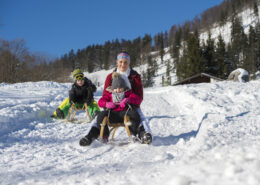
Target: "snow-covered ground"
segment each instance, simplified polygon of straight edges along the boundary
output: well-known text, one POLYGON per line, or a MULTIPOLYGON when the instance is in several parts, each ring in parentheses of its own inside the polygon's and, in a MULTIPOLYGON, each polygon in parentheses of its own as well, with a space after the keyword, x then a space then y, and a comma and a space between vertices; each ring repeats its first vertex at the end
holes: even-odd
MULTIPOLYGON (((46 82, 7 84, 0 84, 0 184, 91 184, 105 185, 110 184, 116 185, 123 184, 163 184, 176 185, 217 184, 256 185, 260 184, 260 80, 247 83, 221 82, 209 84, 198 84, 178 86, 148 88, 144 90, 144 100, 141 107, 149 122, 154 135, 154 142, 150 145, 144 145, 136 143, 126 144, 127 139, 125 130, 119 129, 116 134, 116 142, 108 144, 102 144, 96 141, 89 147, 80 147, 78 143, 80 138, 84 136, 91 124, 68 124, 61 121, 52 121, 49 116, 66 96, 71 84, 63 84, 51 82, 46 82)), ((95 95, 97 101, 100 97, 102 88, 100 87, 95 95)), ((82 112, 76 117, 83 117, 86 115, 82 112)))

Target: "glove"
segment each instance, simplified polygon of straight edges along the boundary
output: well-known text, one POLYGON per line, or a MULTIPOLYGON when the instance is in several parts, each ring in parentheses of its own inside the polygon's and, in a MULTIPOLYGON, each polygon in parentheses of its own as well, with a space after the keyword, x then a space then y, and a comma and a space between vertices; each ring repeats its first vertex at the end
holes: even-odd
POLYGON ((125 108, 127 101, 128 103, 128 98, 124 98, 120 103, 120 107, 123 108, 125 108))
POLYGON ((115 108, 117 106, 112 102, 106 102, 106 108, 111 109, 115 108))

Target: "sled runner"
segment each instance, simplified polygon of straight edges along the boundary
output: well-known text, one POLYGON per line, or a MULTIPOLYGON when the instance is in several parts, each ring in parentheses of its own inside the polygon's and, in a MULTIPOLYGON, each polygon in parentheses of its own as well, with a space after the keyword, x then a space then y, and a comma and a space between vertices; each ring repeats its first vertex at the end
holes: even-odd
POLYGON ((93 119, 92 116, 91 117, 88 110, 88 106, 86 102, 83 107, 76 107, 74 103, 73 103, 70 108, 69 111, 67 118, 67 121, 72 122, 75 120, 75 116, 78 111, 85 111, 86 113, 86 115, 89 120, 89 122, 93 119))
POLYGON ((124 122, 122 123, 110 123, 108 118, 107 116, 105 117, 104 118, 102 122, 100 133, 100 139, 103 139, 104 129, 107 124, 109 128, 110 127, 111 127, 110 132, 111 134, 112 132, 111 140, 115 139, 114 138, 115 133, 117 129, 117 128, 121 127, 125 127, 126 131, 127 134, 130 139, 131 139, 131 134, 129 129, 129 125, 131 125, 131 123, 129 117, 125 115, 124 118, 124 122))

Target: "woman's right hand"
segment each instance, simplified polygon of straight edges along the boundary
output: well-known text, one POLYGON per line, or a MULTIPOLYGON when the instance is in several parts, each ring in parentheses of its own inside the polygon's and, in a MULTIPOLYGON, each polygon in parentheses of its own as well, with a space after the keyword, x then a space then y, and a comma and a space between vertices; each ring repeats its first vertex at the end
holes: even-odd
POLYGON ((112 102, 106 102, 106 108, 111 109, 115 108, 117 106, 112 102))

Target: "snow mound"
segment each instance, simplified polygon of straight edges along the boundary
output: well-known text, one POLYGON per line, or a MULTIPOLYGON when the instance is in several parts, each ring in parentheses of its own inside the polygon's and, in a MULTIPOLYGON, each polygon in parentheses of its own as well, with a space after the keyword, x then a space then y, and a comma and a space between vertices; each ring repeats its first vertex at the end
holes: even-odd
POLYGON ((239 68, 231 72, 229 76, 228 75, 228 80, 231 80, 237 82, 248 82, 249 80, 249 75, 248 71, 245 70, 241 68, 239 68))

